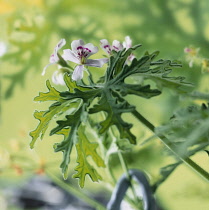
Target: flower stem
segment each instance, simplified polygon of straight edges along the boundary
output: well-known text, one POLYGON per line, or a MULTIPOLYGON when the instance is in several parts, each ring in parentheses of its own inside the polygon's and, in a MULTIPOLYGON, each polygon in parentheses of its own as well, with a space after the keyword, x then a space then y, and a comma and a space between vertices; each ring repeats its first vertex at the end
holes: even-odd
MULTIPOLYGON (((171 152, 183 162, 191 168, 202 177, 209 182, 209 173, 202 168, 193 161, 188 157, 183 157, 181 154, 180 155, 176 149, 175 151, 173 147, 172 149, 168 143, 168 139, 163 135, 157 135, 158 137, 171 152)), ((145 118, 138 112, 135 109, 132 113, 137 119, 147 127, 154 133, 155 133, 155 126, 145 118)))
POLYGON ((128 181, 129 179, 131 189, 134 197, 134 203, 137 207, 140 201, 137 196, 136 192, 132 183, 132 179, 129 173, 129 170, 126 162, 122 155, 121 151, 119 150, 118 149, 118 154, 121 164, 121 165, 123 169, 126 174, 128 181))
POLYGON ((51 180, 63 189, 70 193, 71 194, 76 196, 81 199, 92 207, 93 207, 98 210, 106 210, 106 207, 104 206, 100 203, 84 194, 83 192, 76 189, 68 183, 67 183, 63 180, 59 179, 56 175, 48 170, 47 169, 46 173, 51 180))

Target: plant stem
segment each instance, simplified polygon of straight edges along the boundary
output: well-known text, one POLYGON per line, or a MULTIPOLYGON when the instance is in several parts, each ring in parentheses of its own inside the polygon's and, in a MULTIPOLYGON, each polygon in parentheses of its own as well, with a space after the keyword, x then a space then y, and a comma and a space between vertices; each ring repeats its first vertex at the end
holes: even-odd
POLYGON ((137 196, 136 192, 132 183, 132 179, 129 173, 128 167, 126 162, 122 155, 121 151, 119 149, 118 154, 119 158, 121 163, 121 165, 123 169, 126 174, 128 181, 129 179, 131 189, 134 197, 134 201, 135 201, 134 203, 137 207, 140 201, 137 196))
POLYGON ((70 194, 74 195, 79 198, 81 199, 88 204, 98 210, 106 210, 106 207, 104 206, 100 203, 84 194, 83 192, 76 189, 68 183, 67 183, 63 180, 60 179, 48 170, 47 169, 46 173, 51 180, 63 189, 70 193, 70 194))
MULTIPOLYGON (((130 202, 128 203, 132 204, 137 207, 140 201, 139 200, 137 196, 134 188, 132 183, 132 179, 129 173, 128 167, 126 162, 125 161, 119 148, 118 149, 117 153, 122 167, 124 172, 125 172, 128 180, 129 180, 131 188, 133 194, 134 200, 133 200, 127 196, 126 195, 126 199, 130 202)), ((110 127, 109 131, 109 135, 110 134, 112 138, 114 143, 117 145, 116 139, 117 140, 115 136, 114 131, 112 128, 113 127, 110 127)), ((113 172, 109 170, 110 173, 113 179, 115 180, 115 178, 112 173, 113 172)), ((109 166, 108 169, 110 169, 109 166)), ((103 115, 104 117, 104 114, 103 115)))
MULTIPOLYGON (((157 135, 158 137, 171 152, 176 156, 183 162, 191 168, 202 177, 209 182, 209 173, 202 168, 193 161, 188 157, 184 157, 177 152, 179 151, 175 151, 174 148, 171 148, 168 143, 168 139, 163 135, 157 135)), ((145 118, 138 112, 135 109, 132 113, 137 119, 147 127, 154 133, 155 133, 155 126, 145 118)))

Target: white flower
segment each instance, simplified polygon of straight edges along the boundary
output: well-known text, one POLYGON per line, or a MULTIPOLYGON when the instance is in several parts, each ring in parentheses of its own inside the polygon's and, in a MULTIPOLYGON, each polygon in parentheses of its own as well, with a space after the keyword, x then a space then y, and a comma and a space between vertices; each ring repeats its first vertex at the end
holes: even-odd
POLYGON ((125 39, 125 41, 123 43, 123 47, 127 49, 131 48, 132 46, 132 39, 131 41, 130 36, 126 36, 125 39))
POLYGON ((109 60, 105 58, 101 59, 88 59, 90 56, 98 52, 98 48, 91 44, 92 43, 84 44, 83 40, 79 39, 81 40, 74 40, 71 44, 71 46, 72 50, 68 49, 62 51, 64 52, 63 56, 64 60, 70 61, 75 63, 78 64, 75 68, 72 75, 72 79, 76 81, 81 79, 83 78, 83 74, 84 66, 102 67, 104 63, 107 63, 108 61, 109 60))
POLYGON ((117 52, 122 50, 123 49, 123 45, 117 40, 114 40, 111 46, 108 41, 106 39, 102 39, 101 41, 100 39, 100 44, 102 49, 109 55, 111 55, 112 50, 116 51, 117 52))
POLYGON ((66 40, 65 39, 61 39, 54 49, 54 51, 52 55, 51 55, 49 60, 49 64, 46 65, 43 70, 42 75, 44 75, 46 71, 46 70, 49 66, 58 62, 59 60, 58 54, 58 50, 62 48, 66 43, 66 40))
POLYGON ((62 71, 58 70, 54 72, 52 76, 52 82, 57 85, 65 85, 64 77, 63 79, 64 73, 62 71))
POLYGON ((200 48, 195 48, 191 46, 192 47, 188 47, 184 48, 184 54, 185 52, 187 56, 186 59, 189 63, 189 67, 193 67, 193 63, 197 61, 198 61, 198 55, 200 48))
POLYGON ((0 42, 0 57, 1 57, 5 54, 7 50, 7 46, 4 42, 0 42))
MULTIPOLYGON (((127 50, 132 47, 132 41, 128 35, 127 37, 126 35, 125 40, 123 43, 123 47, 127 49, 125 50, 127 50)), ((131 61, 136 57, 131 53, 127 59, 127 60, 131 61)))

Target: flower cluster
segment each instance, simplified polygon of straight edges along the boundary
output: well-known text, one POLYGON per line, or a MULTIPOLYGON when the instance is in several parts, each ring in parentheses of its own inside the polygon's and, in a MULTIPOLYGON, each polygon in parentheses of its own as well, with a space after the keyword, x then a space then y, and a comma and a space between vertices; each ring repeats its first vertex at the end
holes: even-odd
POLYGON ((193 67, 193 64, 196 60, 197 62, 198 56, 198 55, 200 48, 195 48, 191 46, 189 47, 184 48, 184 52, 185 52, 187 56, 186 59, 189 63, 189 67, 193 67))
MULTIPOLYGON (((75 66, 72 75, 72 79, 75 81, 81 80, 83 77, 83 72, 88 66, 97 67, 99 68, 109 61, 109 58, 91 59, 89 59, 90 56, 97 53, 99 51, 98 47, 95 46, 91 43, 85 44, 83 40, 76 40, 72 41, 71 45, 71 49, 64 49, 62 54, 61 57, 58 53, 58 52, 66 43, 66 39, 61 39, 54 49, 54 53, 50 56, 49 63, 44 68, 42 75, 44 75, 48 67, 53 64, 60 64, 60 59, 63 59, 66 63, 71 62, 75 64, 75 66)), ((117 52, 132 47, 132 41, 129 36, 126 36, 124 41, 123 44, 116 40, 113 41, 112 45, 110 45, 108 41, 105 39, 100 40, 100 44, 101 48, 105 51, 108 56, 112 55, 113 51, 117 52)), ((63 73, 67 71, 68 72, 70 73, 70 69, 63 71, 63 67, 59 65, 59 69, 53 73, 52 78, 53 83, 63 85, 65 84, 63 78, 63 73)), ((133 53, 128 57, 127 61, 132 61, 134 57, 133 53)))
POLYGON ((201 64, 201 69, 202 73, 204 73, 209 72, 209 59, 204 57, 200 55, 199 50, 200 52, 200 48, 195 48, 192 46, 184 48, 184 51, 186 55, 186 59, 189 63, 189 67, 193 67, 193 64, 196 64, 200 66, 201 64))

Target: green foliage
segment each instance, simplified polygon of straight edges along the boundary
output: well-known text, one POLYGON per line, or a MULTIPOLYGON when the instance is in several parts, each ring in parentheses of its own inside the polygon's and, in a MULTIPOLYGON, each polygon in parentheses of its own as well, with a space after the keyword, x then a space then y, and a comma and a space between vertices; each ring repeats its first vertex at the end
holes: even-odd
POLYGON ((77 159, 78 165, 75 169, 77 172, 78 173, 73 176, 74 178, 78 178, 80 179, 79 183, 81 187, 84 187, 85 177, 87 173, 90 177, 91 177, 92 181, 97 181, 102 180, 102 178, 98 173, 93 166, 89 164, 88 160, 88 156, 91 156, 93 160, 99 168, 100 167, 105 167, 105 164, 103 160, 98 154, 96 151, 98 144, 94 142, 95 143, 91 143, 88 139, 84 132, 85 132, 85 127, 81 125, 78 131, 79 139, 77 144, 76 142, 76 146, 78 157, 77 159))
POLYGON ((161 184, 165 181, 176 168, 178 166, 180 166, 178 165, 182 163, 180 161, 173 164, 170 164, 160 169, 160 173, 161 177, 160 178, 152 187, 153 192, 155 192, 160 185, 161 184))
POLYGON ((56 89, 52 87, 48 79, 46 82, 47 89, 48 87, 49 92, 45 93, 39 93, 39 96, 35 97, 34 100, 34 101, 38 101, 42 102, 47 101, 58 101, 60 97, 59 96, 60 92, 56 90, 56 89))
POLYGON ((47 81, 46 84, 49 90, 49 92, 45 93, 40 93, 39 96, 35 97, 34 101, 41 101, 39 102, 48 101, 54 100, 58 102, 53 103, 49 108, 49 110, 43 111, 37 112, 39 111, 35 111, 34 116, 34 117, 40 121, 39 125, 38 126, 34 131, 30 132, 30 136, 32 137, 32 140, 30 144, 30 147, 33 148, 36 141, 40 136, 41 140, 46 131, 51 120, 71 108, 75 108, 78 106, 79 102, 75 101, 72 102, 61 100, 59 96, 59 92, 57 91, 51 86, 49 81, 47 81))
MULTIPOLYGON (((177 110, 171 118, 169 122, 162 126, 156 128, 155 130, 157 135, 162 136, 160 135, 166 136, 168 141, 167 143, 173 150, 177 152, 179 156, 187 158, 191 156, 200 151, 203 151, 209 144, 209 110, 207 105, 203 104, 200 106, 195 105, 184 108, 177 110)), ((153 185, 154 192, 169 176, 176 168, 176 167, 182 163, 178 159, 177 162, 166 166, 160 169, 161 178, 153 185)), ((202 94, 199 95, 202 96, 202 94)))
MULTIPOLYGON (((50 135, 61 134, 65 137, 63 141, 54 145, 55 152, 63 152, 63 160, 60 166, 65 180, 68 175, 68 166, 70 162, 70 157, 73 146, 76 147, 78 158, 77 157, 78 166, 74 169, 78 172, 73 176, 80 179, 79 183, 81 187, 84 187, 85 179, 87 173, 93 181, 98 181, 102 179, 94 166, 90 164, 87 157, 91 156, 93 161, 97 167, 105 167, 104 161, 98 154, 96 150, 98 146, 96 142, 91 142, 85 132, 84 124, 92 125, 91 118, 95 120, 94 116, 102 116, 96 120, 92 129, 96 129, 98 136, 104 135, 109 137, 110 142, 107 144, 112 145, 113 140, 113 136, 107 133, 112 133, 111 129, 115 126, 118 130, 121 148, 128 147, 127 141, 132 144, 136 144, 136 136, 131 132, 132 124, 123 119, 123 113, 133 113, 136 108, 126 100, 124 96, 133 95, 149 99, 162 93, 157 89, 152 89, 150 85, 143 85, 142 83, 134 84, 128 84, 126 81, 127 78, 137 75, 144 78, 154 80, 157 84, 162 83, 160 85, 175 89, 180 86, 183 87, 189 85, 179 77, 169 77, 168 74, 171 73, 171 67, 180 65, 167 60, 163 60, 153 61, 158 54, 158 51, 151 54, 147 53, 139 59, 135 58, 129 66, 127 59, 133 51, 142 45, 138 45, 127 50, 123 50, 113 54, 110 58, 109 64, 104 76, 98 83, 95 84, 90 73, 88 85, 81 81, 78 82, 72 81, 69 75, 65 74, 64 79, 68 90, 61 92, 58 91, 50 85, 48 80, 46 84, 49 91, 46 93, 41 93, 33 100, 38 101, 57 101, 50 106, 48 110, 40 112, 35 112, 34 117, 40 121, 38 127, 29 134, 32 136, 31 149, 38 137, 42 138, 48 127, 51 120, 58 116, 65 116, 64 119, 57 121, 57 126, 50 131, 50 135)), ((104 144, 108 143, 104 141, 104 144)))
POLYGON ((193 154, 199 150, 202 150, 205 146, 209 145, 209 109, 204 103, 201 107, 197 106, 189 106, 189 107, 177 110, 172 117, 169 122, 162 126, 156 128, 156 133, 159 135, 163 134, 163 135, 167 136, 170 142, 171 146, 176 147, 179 153, 185 156, 193 154))

